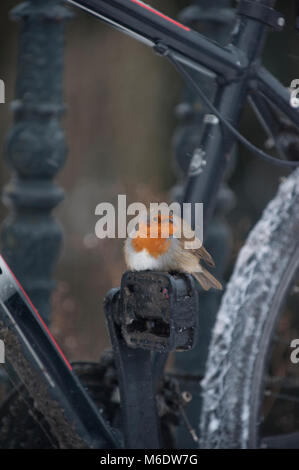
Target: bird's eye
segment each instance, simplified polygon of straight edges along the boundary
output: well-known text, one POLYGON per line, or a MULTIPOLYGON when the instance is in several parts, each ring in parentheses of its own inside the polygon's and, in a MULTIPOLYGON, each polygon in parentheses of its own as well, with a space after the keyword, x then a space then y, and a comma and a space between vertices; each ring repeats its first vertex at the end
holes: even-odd
POLYGON ((139 229, 139 224, 138 222, 135 226, 135 230, 138 231, 139 229))

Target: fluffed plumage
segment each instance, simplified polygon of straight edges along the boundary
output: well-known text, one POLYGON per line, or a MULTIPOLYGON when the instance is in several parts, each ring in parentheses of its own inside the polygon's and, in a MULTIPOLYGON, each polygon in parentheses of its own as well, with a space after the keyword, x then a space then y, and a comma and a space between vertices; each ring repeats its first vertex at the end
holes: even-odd
POLYGON ((211 256, 195 235, 195 233, 184 220, 175 215, 161 215, 149 217, 145 214, 141 214, 136 225, 125 242, 124 251, 126 263, 129 269, 138 271, 145 270, 168 271, 170 272, 175 271, 191 273, 198 281, 204 290, 208 290, 212 287, 222 291, 222 285, 206 268, 202 266, 202 260, 208 267, 214 267, 214 262, 211 256))

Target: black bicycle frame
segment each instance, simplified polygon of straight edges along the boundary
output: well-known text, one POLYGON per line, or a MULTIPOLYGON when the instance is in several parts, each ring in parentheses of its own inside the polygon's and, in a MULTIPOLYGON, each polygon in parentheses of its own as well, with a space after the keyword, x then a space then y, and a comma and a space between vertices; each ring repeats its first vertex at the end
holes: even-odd
POLYGON ((237 50, 230 49, 222 47, 187 27, 138 0, 67 0, 68 2, 77 6, 97 16, 114 27, 128 34, 152 47, 158 42, 162 42, 166 44, 174 51, 178 53, 178 57, 184 62, 197 69, 202 70, 201 65, 208 69, 216 74, 223 74, 226 76, 236 76, 245 64, 246 59, 243 55, 239 55, 237 50))
MULTIPOLYGON (((170 18, 139 0, 67 0, 68 2, 81 8, 100 18, 104 21, 159 51, 163 51, 163 47, 170 51, 176 60, 208 76, 218 84, 214 104, 222 115, 233 125, 237 126, 247 97, 258 94, 276 106, 288 116, 295 125, 299 127, 299 111, 290 105, 290 93, 266 70, 261 66, 259 61, 266 35, 269 29, 265 22, 245 16, 240 16, 231 40, 231 44, 224 47, 170 18)), ((204 170, 189 172, 184 198, 184 202, 204 202, 205 223, 213 211, 218 188, 230 158, 230 153, 234 140, 232 134, 222 128, 218 119, 212 119, 206 126, 202 137, 198 144, 205 161, 204 170)), ((273 8, 276 0, 256 0, 255 4, 273 8)))
MULTIPOLYGON (((270 73, 261 66, 259 60, 268 29, 267 25, 258 19, 242 16, 238 20, 229 46, 223 47, 138 0, 65 0, 69 3, 89 12, 123 32, 127 33, 153 48, 161 54, 170 52, 176 62, 188 66, 215 81, 217 85, 213 103, 222 116, 236 128, 247 97, 251 98, 266 121, 267 112, 263 115, 262 110, 264 103, 270 102, 286 114, 297 127, 299 127, 299 111, 290 105, 290 93, 270 73)), ((36 373, 41 375, 49 400, 60 402, 62 411, 60 415, 75 426, 77 435, 87 446, 99 448, 120 447, 122 444, 99 413, 73 373, 35 310, 19 284, 13 278, 6 265, 0 260, 0 316, 5 324, 12 333, 12 339, 16 338, 21 352, 20 357, 26 357, 36 373)), ((206 162, 203 168, 198 167, 191 161, 183 202, 204 202, 205 224, 212 213, 220 184, 229 161, 234 138, 233 134, 223 127, 220 120, 214 115, 205 121, 204 133, 198 140, 198 149, 206 162)), ((145 384, 154 382, 155 387, 163 370, 167 354, 160 356, 159 361, 153 354, 154 376, 151 378, 149 366, 140 376, 140 371, 146 362, 150 366, 149 354, 141 354, 137 355, 139 362, 135 363, 132 356, 125 372, 130 371, 133 381, 133 372, 139 368, 138 373, 139 377, 145 384)), ((155 396, 153 391, 147 390, 146 400, 151 427, 145 422, 146 430, 141 437, 137 436, 136 428, 132 436, 126 437, 126 442, 133 446, 132 441, 139 440, 139 445, 150 428, 148 449, 160 446, 158 433, 150 438, 156 425, 153 409, 155 408, 155 396)), ((127 406, 126 412, 132 413, 134 403, 142 403, 142 393, 136 390, 136 383, 129 384, 132 396, 129 401, 123 400, 123 406, 127 406), (134 392, 139 401, 134 400, 134 392)), ((134 416, 124 424, 125 429, 133 422, 138 423, 139 428, 143 426, 144 410, 137 421, 134 416)), ((256 4, 274 7, 275 0, 256 0, 256 4)), ((108 323, 116 320, 110 316, 113 311, 108 304, 107 313, 108 323)), ((118 351, 117 361, 126 360, 118 351)), ((25 373, 20 365, 19 376, 25 373)), ((121 386, 125 383, 124 373, 121 386)), ((188 290, 187 299, 191 298, 188 290)), ((25 374, 22 381, 27 380, 25 374)), ((193 310, 197 312, 197 305, 193 310)))
POLYGON ((47 414, 48 408, 52 407, 53 419, 55 426, 64 426, 68 429, 73 430, 77 440, 76 446, 101 449, 119 447, 120 444, 73 372, 70 364, 67 360, 34 306, 24 290, 0 255, 0 326, 6 333, 6 340, 10 349, 14 346, 14 352, 10 358, 12 367, 22 379, 23 384, 33 393, 43 396, 42 400, 44 404, 43 412, 47 414))

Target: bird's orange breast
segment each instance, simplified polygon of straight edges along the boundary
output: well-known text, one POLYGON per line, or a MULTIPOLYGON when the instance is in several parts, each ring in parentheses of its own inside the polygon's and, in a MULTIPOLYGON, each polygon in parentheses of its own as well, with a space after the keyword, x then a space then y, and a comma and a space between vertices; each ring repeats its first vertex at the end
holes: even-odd
MULTIPOLYGON (((150 233, 150 227, 145 225, 140 226, 139 232, 141 236, 137 235, 136 237, 132 239, 132 245, 135 251, 138 252, 143 251, 141 250, 146 249, 150 255, 156 258, 166 253, 170 247, 171 241, 167 238, 163 232, 163 226, 161 229, 161 224, 158 224, 157 238, 151 238, 150 233)), ((172 227, 169 227, 168 235, 172 235, 173 231, 172 227)))
POLYGON ((132 240, 132 244, 136 252, 140 252, 144 249, 146 249, 150 255, 156 258, 166 253, 168 250, 170 246, 171 241, 166 239, 158 238, 153 239, 149 238, 145 238, 137 237, 133 239, 132 240))

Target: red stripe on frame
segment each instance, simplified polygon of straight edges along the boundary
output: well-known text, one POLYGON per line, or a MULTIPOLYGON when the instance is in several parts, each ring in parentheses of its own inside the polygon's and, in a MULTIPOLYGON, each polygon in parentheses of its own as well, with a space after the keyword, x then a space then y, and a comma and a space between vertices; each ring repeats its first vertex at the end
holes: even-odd
POLYGON ((146 4, 138 0, 130 0, 130 1, 155 14, 166 20, 183 29, 187 31, 190 31, 190 28, 187 27, 180 23, 165 15, 157 10, 146 4))
POLYGON ((56 341, 49 330, 47 326, 39 314, 36 308, 31 301, 29 297, 17 279, 14 274, 10 269, 3 257, 1 254, 1 257, 5 264, 7 268, 11 274, 27 300, 36 315, 42 324, 48 335, 52 341, 54 345, 58 351, 69 369, 72 370, 72 367, 66 358, 56 341))

